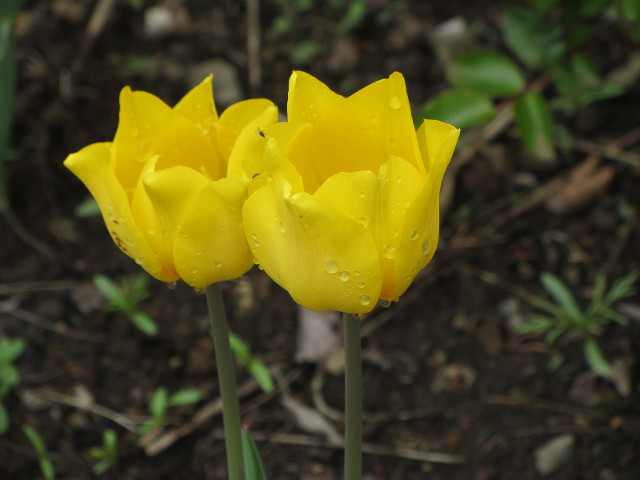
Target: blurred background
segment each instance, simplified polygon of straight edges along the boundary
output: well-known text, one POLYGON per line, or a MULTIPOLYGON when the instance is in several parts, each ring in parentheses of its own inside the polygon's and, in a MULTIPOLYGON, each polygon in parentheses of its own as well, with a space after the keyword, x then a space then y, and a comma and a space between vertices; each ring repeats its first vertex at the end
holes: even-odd
MULTIPOLYGON (((145 274, 113 244, 85 188, 62 164, 67 155, 93 142, 112 140, 117 126, 119 92, 125 85, 150 92, 172 105, 209 73, 214 73, 214 93, 219 113, 232 102, 255 97, 270 97, 285 115, 288 80, 293 69, 306 70, 345 96, 397 70, 404 74, 417 126, 423 118, 437 118, 461 127, 463 133, 441 190, 441 236, 438 254, 399 302, 363 317, 365 479, 561 479, 628 480, 640 478, 640 335, 640 299, 638 295, 640 181, 640 4, 635 0, 548 0, 510 1, 270 0, 3 0, 0 10, 0 473, 3 478, 225 479, 226 469, 213 349, 207 328, 205 299, 183 284, 172 290, 145 274)), ((238 366, 243 421, 255 437, 270 479, 332 480, 341 477, 342 453, 335 441, 342 435, 343 381, 339 316, 299 310, 287 294, 255 268, 242 278, 223 285, 231 326, 245 355, 238 366), (251 368, 257 362, 269 368, 276 388, 265 394, 251 368)))

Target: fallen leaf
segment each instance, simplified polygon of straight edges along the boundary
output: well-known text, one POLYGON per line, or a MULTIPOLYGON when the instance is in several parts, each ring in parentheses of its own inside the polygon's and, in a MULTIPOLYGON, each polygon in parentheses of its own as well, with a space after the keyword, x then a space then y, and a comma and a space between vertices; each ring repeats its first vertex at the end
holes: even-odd
POLYGON ((304 405, 288 395, 283 395, 281 399, 281 403, 284 408, 292 414, 295 424, 305 432, 324 437, 332 445, 342 445, 342 437, 331 423, 316 410, 304 405))
POLYGON ((296 362, 302 362, 321 363, 337 348, 341 346, 342 342, 340 325, 341 317, 339 313, 334 311, 320 312, 309 310, 303 307, 298 307, 298 327, 296 352, 294 358, 296 362))

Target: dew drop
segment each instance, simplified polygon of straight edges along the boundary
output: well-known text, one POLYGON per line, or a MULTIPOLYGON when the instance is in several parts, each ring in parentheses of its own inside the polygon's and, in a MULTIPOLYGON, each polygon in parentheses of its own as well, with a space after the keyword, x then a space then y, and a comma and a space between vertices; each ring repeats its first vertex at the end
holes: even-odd
POLYGON ((256 233, 252 233, 251 236, 253 239, 257 239, 257 235, 256 233))
POLYGON ((393 247, 387 245, 385 246, 384 246, 382 251, 382 255, 384 258, 391 259, 395 258, 396 254, 396 249, 393 247))
POLYGON ((195 293, 198 295, 202 295, 204 293, 204 289, 202 288, 194 288, 195 293))
POLYGON ((369 218, 365 216, 361 216, 363 217, 359 217, 358 222, 362 227, 366 229, 368 226, 369 222, 369 218))
POLYGON ((365 287, 365 283, 363 282, 359 282, 358 284, 358 288, 363 288, 365 287))
POLYGON ((357 313, 355 313, 351 315, 356 319, 357 319, 361 318, 361 314, 357 313))
POLYGON ((350 277, 350 273, 346 271, 341 271, 339 275, 340 280, 344 282, 348 281, 350 277))
POLYGON ((389 103, 389 107, 394 110, 398 110, 401 106, 402 105, 402 101, 399 97, 395 96, 394 96, 390 98, 389 103))
POLYGON ((221 268, 222 266, 222 262, 220 261, 216 261, 214 264, 215 267, 217 268, 221 268))
POLYGON ((279 230, 281 233, 285 233, 285 227, 283 223, 279 223, 279 227, 278 225, 279 230))
POLYGON ((108 216, 111 221, 114 221, 115 219, 115 217, 113 213, 109 213, 109 215, 108 216))
POLYGON ((325 270, 330 274, 335 274, 338 270, 338 266, 337 264, 334 260, 328 259, 326 260, 325 261, 325 270))
POLYGON ((360 192, 360 198, 365 198, 366 196, 365 192, 360 192))
POLYGON ((422 247, 422 253, 423 255, 427 255, 429 252, 431 247, 431 243, 430 239, 427 239, 423 242, 422 247))
POLYGON ((367 295, 361 295, 360 298, 360 304, 364 306, 368 306, 371 302, 371 298, 367 295))
POLYGON ((397 184, 401 184, 402 182, 402 178, 400 177, 396 177, 395 181, 397 184))
POLYGON ((227 230, 227 226, 225 225, 221 225, 220 227, 220 231, 225 231, 227 230))
POLYGON ((167 283, 167 288, 169 288, 171 290, 175 289, 177 287, 177 283, 176 281, 172 281, 172 282, 167 283))
POLYGON ((354 276, 360 276, 361 272, 356 270, 353 272, 354 276))
POLYGON ((419 231, 415 230, 411 233, 410 238, 412 240, 416 240, 418 236, 418 232, 419 231))
POLYGON ((190 269, 191 273, 196 274, 198 272, 198 268, 197 267, 193 267, 190 269))
POLYGON ((380 303, 379 301, 381 307, 386 308, 390 307, 392 302, 388 300, 382 300, 381 298, 380 303))

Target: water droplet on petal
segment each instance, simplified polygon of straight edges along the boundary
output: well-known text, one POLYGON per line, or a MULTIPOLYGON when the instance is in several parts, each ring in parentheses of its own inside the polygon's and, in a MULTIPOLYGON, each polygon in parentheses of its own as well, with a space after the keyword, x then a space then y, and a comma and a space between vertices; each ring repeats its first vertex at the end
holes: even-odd
POLYGON ((398 184, 402 183, 402 178, 400 177, 396 177, 395 182, 398 184))
POLYGON ((167 288, 169 288, 171 290, 175 289, 177 286, 177 281, 174 281, 167 283, 167 288))
POLYGON ((394 110, 398 110, 401 106, 402 105, 402 101, 399 97, 395 96, 394 96, 389 99, 389 107, 394 110))
POLYGON ((430 239, 427 239, 423 242, 422 247, 422 253, 423 255, 427 255, 429 252, 431 248, 431 243, 430 239))
POLYGON ((365 283, 363 282, 359 282, 358 284, 358 288, 363 288, 365 287, 365 283))
POLYGON ((364 216, 360 217, 359 216, 358 222, 362 227, 366 229, 368 227, 369 221, 368 217, 364 216))
POLYGON ((356 276, 360 276, 361 273, 359 273, 361 272, 356 270, 352 273, 356 276))
POLYGON ((198 272, 198 268, 197 267, 193 267, 189 270, 192 271, 190 272, 194 274, 198 272))
POLYGON ((334 260, 328 259, 326 260, 325 261, 325 270, 330 274, 335 274, 338 270, 338 266, 337 264, 334 260))
POLYGON ((396 254, 396 249, 393 247, 387 245, 385 246, 384 246, 382 251, 382 255, 384 258, 391 259, 395 258, 396 254))
POLYGON ((278 225, 279 230, 281 233, 285 233, 286 230, 284 225, 283 223, 279 223, 279 227, 278 225))
POLYGON ((361 316, 361 314, 357 313, 351 315, 356 319, 359 319, 361 316))
POLYGON ((222 266, 222 262, 220 261, 216 261, 214 264, 215 267, 217 268, 221 268, 222 266))
POLYGON ((360 192, 360 198, 365 198, 366 196, 365 192, 360 192))
POLYGON ((368 306, 371 302, 371 298, 367 295, 361 295, 360 298, 360 304, 364 306, 368 306))
POLYGON ((388 300, 382 300, 381 298, 380 303, 379 301, 381 307, 386 308, 390 307, 392 302, 388 300))
POLYGON ((419 231, 415 230, 411 233, 410 238, 412 240, 416 240, 418 236, 418 232, 419 231))
POLYGON ((339 277, 341 281, 345 282, 349 280, 350 276, 349 272, 345 271, 341 271, 339 275, 339 277))

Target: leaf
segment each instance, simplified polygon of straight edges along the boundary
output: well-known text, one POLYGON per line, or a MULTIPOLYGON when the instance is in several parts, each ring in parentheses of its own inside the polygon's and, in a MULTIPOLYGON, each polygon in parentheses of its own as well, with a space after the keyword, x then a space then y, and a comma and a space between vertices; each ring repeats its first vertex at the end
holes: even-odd
POLYGON ((249 433, 243 430, 242 433, 242 448, 245 479, 248 480, 266 480, 266 475, 255 443, 249 434, 249 433))
POLYGON ((266 393, 272 392, 275 387, 271 374, 266 365, 262 362, 253 358, 246 366, 247 371, 252 375, 257 382, 261 389, 266 393))
POLYGON ((9 430, 10 426, 9 416, 5 406, 0 401, 0 435, 4 434, 5 433, 9 430))
POLYGON ((640 2, 637 0, 618 0, 618 6, 620 13, 622 17, 631 22, 637 22, 640 18, 640 2))
POLYGON ((578 306, 572 294, 563 282, 556 276, 549 272, 543 272, 540 277, 542 283, 545 288, 553 297, 567 314, 577 323, 580 323, 584 318, 583 313, 578 306))
POLYGON ((529 0, 529 3, 533 5, 538 11, 539 13, 543 14, 547 12, 550 8, 552 6, 553 6, 556 0, 529 0))
POLYGON ((251 355, 249 347, 247 343, 243 341, 240 337, 236 335, 232 332, 229 332, 229 337, 230 347, 236 360, 241 364, 245 364, 247 362, 251 359, 251 355))
POLYGON ((169 397, 168 402, 168 406, 177 406, 190 404, 199 402, 203 398, 199 390, 193 388, 191 389, 184 389, 174 393, 169 397))
POLYGON ((146 314, 141 312, 134 312, 129 315, 132 321, 136 327, 144 333, 150 336, 155 336, 158 332, 158 327, 155 321, 150 317, 146 314))
POLYGON ((516 124, 524 144, 527 149, 539 159, 547 161, 553 160, 555 156, 552 128, 552 121, 550 112, 542 96, 537 92, 529 92, 518 99, 515 104, 514 109, 516 124))
POLYGON ((509 8, 504 16, 502 26, 505 43, 522 62, 534 68, 553 63, 566 49, 560 39, 562 31, 559 25, 553 26, 542 18, 533 14, 529 9, 517 8, 509 8))
POLYGON ((25 347, 25 342, 23 338, 19 337, 11 339, 7 337, 0 337, 0 364, 5 363, 11 363, 21 355, 25 347))
POLYGON ((118 440, 115 431, 111 429, 107 429, 103 434, 103 441, 104 449, 109 456, 114 455, 117 450, 118 440))
POLYGON ((34 449, 39 457, 47 455, 46 447, 41 437, 35 429, 28 425, 23 425, 23 431, 29 440, 34 449))
POLYGON ((589 336, 585 339, 584 350, 585 359, 593 371, 605 378, 609 376, 611 371, 611 367, 607 360, 605 359, 594 337, 589 336))
POLYGON ((447 78, 456 86, 493 97, 508 97, 516 94, 524 88, 525 80, 519 68, 512 60, 497 52, 490 50, 475 50, 454 59, 446 68, 447 78))
POLYGON ((106 276, 101 274, 98 274, 93 276, 92 280, 97 289, 113 304, 121 304, 124 300, 123 294, 116 284, 111 279, 106 276))
POLYGON ((165 415, 168 402, 168 393, 167 389, 163 387, 159 387, 159 388, 155 390, 149 405, 149 409, 152 415, 157 422, 157 423, 161 423, 165 415))
POLYGON ((425 118, 439 120, 450 124, 462 129, 467 128, 484 123, 494 117, 496 112, 492 102, 486 96, 469 91, 457 90, 451 90, 442 93, 427 102, 419 116, 419 121, 425 118))
POLYGON ((554 318, 538 315, 531 315, 526 321, 517 328, 517 333, 520 334, 532 333, 533 332, 540 333, 545 331, 552 327, 554 323, 554 318))

